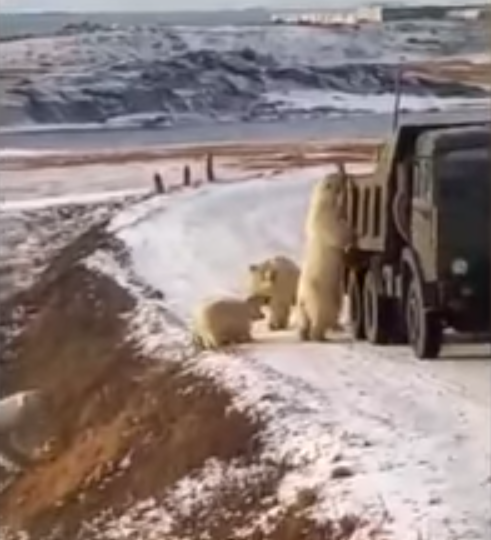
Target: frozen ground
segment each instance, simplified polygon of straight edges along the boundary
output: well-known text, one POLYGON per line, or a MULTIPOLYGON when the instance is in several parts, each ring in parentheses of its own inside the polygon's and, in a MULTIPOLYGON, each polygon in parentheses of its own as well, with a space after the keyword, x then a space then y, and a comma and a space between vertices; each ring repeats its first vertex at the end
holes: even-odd
MULTIPOLYGON (((188 361, 189 369, 206 374, 234 393, 237 407, 258 413, 266 421, 264 463, 283 463, 289 467, 278 491, 279 506, 291 504, 300 493, 309 490, 317 495, 313 514, 318 520, 352 511, 371 517, 372 523, 379 523, 387 539, 486 540, 490 534, 489 502, 491 493, 489 398, 490 365, 488 359, 456 360, 450 351, 441 362, 427 363, 416 362, 407 350, 352 344, 342 335, 329 344, 299 344, 291 331, 271 334, 258 326, 255 345, 241 347, 232 354, 206 354, 188 361), (333 479, 334 462, 343 464, 352 472, 346 478, 333 479)), ((145 351, 168 358, 173 349, 177 360, 186 354, 187 326, 191 308, 201 299, 222 292, 233 293, 242 291, 248 263, 280 252, 299 259, 302 244, 301 227, 311 185, 328 167, 286 173, 249 182, 207 186, 144 202, 116 215, 108 229, 125 243, 130 255, 131 266, 120 267, 109 252, 96 252, 88 261, 89 266, 108 273, 140 298, 131 329, 145 351), (140 283, 164 293, 165 302, 146 299, 140 292, 140 283)), ((177 486, 166 507, 156 508, 150 500, 132 512, 107 526, 113 537, 130 538, 132 533, 165 534, 172 520, 172 508, 192 508, 194 500, 207 497, 216 483, 245 471, 225 471, 210 463, 196 478, 177 486)), ((368 167, 357 165, 351 167, 361 173, 368 167)))
MULTIPOLYGON (((0 300, 4 300, 14 293, 31 285, 49 263, 53 255, 95 224, 107 218, 117 209, 129 202, 148 196, 154 189, 152 178, 156 170, 162 174, 168 189, 177 187, 182 181, 182 171, 185 164, 190 166, 194 181, 203 180, 203 163, 187 159, 146 162, 142 160, 119 164, 101 164, 72 167, 52 167, 11 170, 5 169, 1 170, 0 228, 3 232, 0 242, 0 300)), ((8 152, 8 156, 23 159, 49 155, 51 154, 35 152, 8 152)), ((217 166, 218 174, 227 175, 226 168, 217 166)), ((237 179, 248 175, 236 172, 237 179)))
MULTIPOLYGON (((122 199, 134 196, 143 196, 154 191, 154 175, 159 172, 167 189, 172 190, 182 185, 184 168, 189 167, 192 184, 205 182, 206 176, 204 156, 199 151, 191 152, 186 157, 186 151, 182 150, 183 158, 164 157, 166 149, 156 149, 143 151, 113 153, 109 151, 102 153, 51 153, 3 151, 4 163, 0 169, 2 178, 1 191, 0 212, 4 214, 14 211, 41 209, 46 207, 96 203, 102 203, 111 199, 122 199), (37 159, 48 160, 41 164, 37 159), (135 158, 135 153, 140 155, 135 158)), ((251 173, 244 168, 238 168, 236 163, 240 156, 233 156, 233 151, 231 156, 214 159, 214 169, 217 180, 221 181, 246 179, 251 177, 251 173)), ((329 156, 326 151, 320 155, 329 156)))

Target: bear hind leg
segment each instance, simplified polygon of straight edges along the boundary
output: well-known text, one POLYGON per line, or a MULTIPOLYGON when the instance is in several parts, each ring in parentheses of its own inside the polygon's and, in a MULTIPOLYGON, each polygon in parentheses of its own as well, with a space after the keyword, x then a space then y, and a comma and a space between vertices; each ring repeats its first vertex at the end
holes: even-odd
POLYGON ((322 342, 327 340, 326 336, 327 330, 329 326, 329 313, 326 313, 322 306, 316 306, 315 312, 313 314, 313 321, 311 325, 310 332, 310 341, 322 342))
POLYGON ((306 311, 304 306, 298 303, 297 310, 297 318, 298 332, 298 336, 301 341, 309 341, 311 338, 311 322, 309 317, 306 311))
POLYGON ((206 333, 206 334, 201 336, 203 347, 204 350, 215 351, 217 351, 223 344, 221 339, 216 336, 206 333))
POLYGON ((316 324, 311 326, 309 339, 312 341, 321 342, 327 341, 326 334, 326 328, 322 325, 316 324))
POLYGON ((197 351, 202 351, 204 348, 204 344, 202 339, 200 335, 196 333, 193 333, 191 338, 192 344, 196 350, 197 351))

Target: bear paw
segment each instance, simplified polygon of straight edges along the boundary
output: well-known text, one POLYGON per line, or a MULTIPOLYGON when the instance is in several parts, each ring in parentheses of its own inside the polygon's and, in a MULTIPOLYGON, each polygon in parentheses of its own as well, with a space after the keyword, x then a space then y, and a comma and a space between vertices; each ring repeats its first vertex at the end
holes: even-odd
POLYGON ((310 333, 308 328, 300 328, 298 331, 298 338, 302 341, 310 341, 310 333))
POLYGON ((286 322, 282 321, 269 321, 268 326, 271 331, 280 330, 285 330, 287 327, 288 326, 286 322))
POLYGON ((337 322, 332 325, 331 330, 334 332, 344 332, 345 328, 339 323, 337 322))
POLYGON ((323 342, 327 341, 327 339, 324 331, 318 330, 312 330, 310 333, 310 340, 312 341, 319 342, 323 342))

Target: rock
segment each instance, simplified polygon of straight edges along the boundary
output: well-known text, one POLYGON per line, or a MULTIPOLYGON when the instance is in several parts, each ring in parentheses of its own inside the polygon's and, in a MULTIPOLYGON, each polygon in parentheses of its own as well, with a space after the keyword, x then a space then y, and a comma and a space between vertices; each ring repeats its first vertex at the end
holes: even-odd
POLYGON ((354 472, 352 468, 346 465, 338 465, 332 469, 331 476, 332 479, 345 479, 354 476, 354 472))

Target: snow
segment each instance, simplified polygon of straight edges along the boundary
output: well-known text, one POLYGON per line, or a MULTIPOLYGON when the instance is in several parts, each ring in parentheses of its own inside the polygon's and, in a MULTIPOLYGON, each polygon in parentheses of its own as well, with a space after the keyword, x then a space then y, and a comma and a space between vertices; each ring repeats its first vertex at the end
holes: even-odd
POLYGON ((79 205, 86 205, 105 202, 115 199, 123 199, 133 197, 142 196, 149 193, 148 189, 134 189, 130 190, 122 190, 106 191, 82 194, 53 197, 39 197, 32 199, 28 199, 0 202, 0 212, 13 212, 37 210, 56 206, 79 205))
POLYGON ((45 157, 47 156, 62 155, 66 154, 66 152, 62 150, 53 151, 51 150, 31 149, 13 148, 0 148, 0 162, 5 159, 16 158, 26 158, 42 156, 45 157))
MULTIPOLYGON (((300 344, 291 331, 270 333, 260 326, 255 330, 255 342, 229 353, 194 355, 187 345, 187 325, 192 307, 203 298, 217 293, 242 292, 248 263, 280 252, 299 260, 302 243, 301 227, 313 181, 329 170, 329 166, 289 172, 249 182, 209 186, 181 192, 164 199, 144 201, 121 213, 109 228, 126 244, 130 255, 130 268, 122 268, 109 253, 97 252, 86 264, 113 276, 139 299, 137 312, 130 322, 130 337, 138 338, 144 351, 169 360, 167 345, 171 342, 176 354, 182 341, 181 354, 169 355, 176 361, 186 360, 188 369, 211 378, 232 393, 237 408, 259 416, 265 421, 263 462, 291 465, 278 488, 279 511, 291 504, 304 489, 314 489, 318 498, 313 514, 319 521, 353 512, 370 518, 373 524, 382 524, 388 538, 486 540, 491 530, 489 515, 491 434, 488 420, 489 388, 484 399, 466 395, 457 383, 451 384, 439 375, 438 368, 415 361, 405 348, 375 349, 363 344, 355 344, 342 334, 329 344, 300 344), (165 301, 145 300, 143 285, 164 293, 165 301), (341 465, 353 473, 348 477, 335 479, 335 469, 341 465)), ((174 505, 189 502, 189 497, 176 487, 173 503, 161 506, 162 515, 174 505)), ((141 530, 153 530, 151 520, 134 522, 131 513, 120 518, 141 530)), ((489 362, 478 367, 481 377, 489 377, 489 362)), ((350 165, 347 170, 366 173, 366 166, 350 165)), ((215 469, 203 471, 213 476, 215 469)), ((268 521, 266 514, 257 519, 268 521)))
POLYGON ((457 60, 469 62, 476 65, 483 64, 487 64, 491 63, 491 54, 488 52, 480 52, 482 53, 465 54, 452 56, 445 59, 448 60, 457 60))
MULTIPOLYGON (((334 32, 316 32, 313 40, 311 29, 299 27, 285 27, 249 26, 245 27, 223 26, 201 28, 193 26, 174 26, 171 33, 164 27, 139 26, 122 30, 97 32, 72 36, 56 36, 14 41, 2 43, 1 60, 6 69, 21 64, 32 69, 39 68, 39 58, 48 59, 62 71, 77 73, 87 64, 95 68, 116 63, 126 64, 139 58, 152 59, 157 55, 164 57, 177 50, 197 51, 213 48, 225 51, 258 45, 268 54, 279 57, 283 62, 303 62, 313 64, 324 64, 326 56, 320 53, 328 51, 329 62, 353 62, 353 52, 368 60, 379 60, 383 51, 383 60, 398 58, 392 49, 403 44, 394 28, 383 32, 367 29, 363 33, 349 34, 334 32), (393 48, 387 47, 388 42, 392 42, 393 48)), ((416 51, 410 58, 420 58, 422 54, 416 51)))
MULTIPOLYGON (((56 131, 62 132, 90 131, 107 129, 111 127, 105 124, 85 122, 87 123, 52 123, 34 124, 31 122, 27 122, 23 123, 19 123, 14 125, 8 125, 0 127, 0 133, 8 134, 11 133, 19 134, 26 133, 40 133, 56 131)), ((126 128, 129 126, 123 126, 126 128)))
MULTIPOLYGON (((269 92, 266 96, 266 101, 278 104, 278 108, 287 110, 296 109, 306 111, 323 107, 346 111, 381 113, 391 112, 394 108, 395 99, 394 94, 389 93, 372 95, 368 94, 361 99, 359 95, 340 92, 332 92, 320 90, 296 90, 284 92, 269 92)), ((438 110, 459 110, 465 108, 481 108, 489 105, 489 97, 469 99, 457 97, 446 97, 407 95, 403 95, 400 106, 404 110, 420 112, 438 110)))
POLYGON ((51 36, 4 42, 1 49, 2 65, 15 67, 20 62, 31 68, 38 67, 38 58, 48 58, 62 69, 77 73, 86 62, 96 66, 103 66, 117 62, 124 64, 140 57, 148 59, 158 55, 162 57, 184 50, 197 51, 212 48, 224 51, 249 47, 262 49, 264 53, 280 58, 282 63, 331 64, 364 61, 396 61, 402 56, 408 60, 420 59, 432 53, 436 56, 440 51, 433 51, 426 46, 426 50, 415 42, 407 42, 407 36, 423 39, 428 38, 444 43, 451 40, 457 41, 464 54, 471 56, 476 45, 462 40, 462 23, 445 21, 421 21, 409 31, 402 31, 399 23, 385 24, 383 28, 376 26, 367 26, 358 31, 346 29, 326 31, 297 26, 280 26, 250 25, 244 26, 222 25, 203 27, 180 25, 173 25, 171 30, 156 23, 109 29, 70 36, 51 36))

